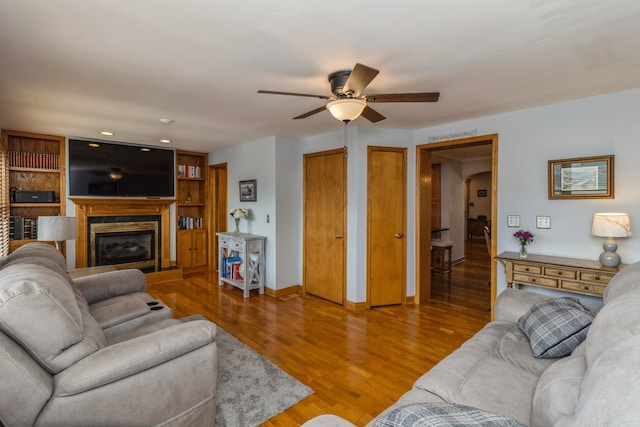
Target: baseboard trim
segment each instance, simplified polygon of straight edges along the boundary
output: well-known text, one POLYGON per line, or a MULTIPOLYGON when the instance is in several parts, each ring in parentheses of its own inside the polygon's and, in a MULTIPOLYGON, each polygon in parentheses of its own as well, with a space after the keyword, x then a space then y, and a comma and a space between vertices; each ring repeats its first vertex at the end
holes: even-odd
POLYGON ((302 285, 292 285, 292 286, 280 289, 275 290, 267 287, 265 287, 265 295, 275 298, 280 298, 287 295, 291 294, 298 293, 302 294, 302 285))

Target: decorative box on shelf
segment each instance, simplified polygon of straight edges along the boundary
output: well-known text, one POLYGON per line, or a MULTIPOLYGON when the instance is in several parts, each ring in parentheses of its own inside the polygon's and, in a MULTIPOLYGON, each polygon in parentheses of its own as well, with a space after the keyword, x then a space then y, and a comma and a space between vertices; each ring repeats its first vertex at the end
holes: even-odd
POLYGON ((518 252, 504 252, 494 258, 503 264, 508 287, 534 286, 598 297, 602 297, 607 285, 616 273, 626 265, 621 264, 616 268, 603 267, 598 261, 530 254, 525 259, 521 259, 518 252))
POLYGON ((264 294, 265 246, 266 237, 244 233, 236 234, 232 232, 222 232, 216 233, 218 237, 218 269, 219 285, 226 283, 243 290, 243 297, 248 298, 250 294, 250 290, 258 289, 260 294, 264 294))

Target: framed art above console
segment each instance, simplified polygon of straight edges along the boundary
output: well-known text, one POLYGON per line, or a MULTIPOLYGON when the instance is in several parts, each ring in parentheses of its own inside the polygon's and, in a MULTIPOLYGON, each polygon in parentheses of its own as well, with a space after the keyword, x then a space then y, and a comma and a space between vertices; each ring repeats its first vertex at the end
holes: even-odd
POLYGON ((614 155, 606 155, 608 156, 589 157, 555 160, 549 160, 548 165, 548 199, 583 199, 606 198, 614 198, 614 155))

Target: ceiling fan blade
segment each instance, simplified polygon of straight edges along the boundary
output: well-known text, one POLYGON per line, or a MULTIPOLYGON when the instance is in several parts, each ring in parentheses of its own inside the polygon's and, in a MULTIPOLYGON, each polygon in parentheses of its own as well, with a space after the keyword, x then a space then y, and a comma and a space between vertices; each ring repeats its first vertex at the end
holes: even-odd
POLYGON ((365 95, 364 98, 367 102, 437 102, 439 98, 440 92, 433 92, 431 93, 409 93, 389 94, 385 94, 365 95))
POLYGON ((352 92, 354 97, 359 97, 364 90, 377 75, 380 71, 362 64, 356 63, 343 89, 344 93, 352 92))
POLYGON ((378 122, 387 118, 381 114, 368 106, 366 106, 361 114, 361 116, 362 116, 371 122, 374 123, 378 122))
POLYGON ((325 110, 326 110, 326 106, 322 106, 322 107, 317 108, 308 112, 293 118, 294 120, 297 119, 303 119, 321 112, 325 110))
POLYGON ((319 95, 312 94, 298 93, 287 92, 277 91, 263 90, 259 90, 256 92, 263 94, 267 94, 286 95, 295 96, 310 97, 322 99, 331 99, 331 96, 319 95))

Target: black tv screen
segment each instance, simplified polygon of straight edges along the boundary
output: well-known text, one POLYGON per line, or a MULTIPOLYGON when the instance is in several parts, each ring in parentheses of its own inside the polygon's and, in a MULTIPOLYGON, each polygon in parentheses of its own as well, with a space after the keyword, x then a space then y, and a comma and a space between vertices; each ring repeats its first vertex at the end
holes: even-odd
POLYGON ((175 151, 170 149, 94 140, 68 139, 69 179, 69 196, 136 197, 174 197, 175 179, 175 151))

